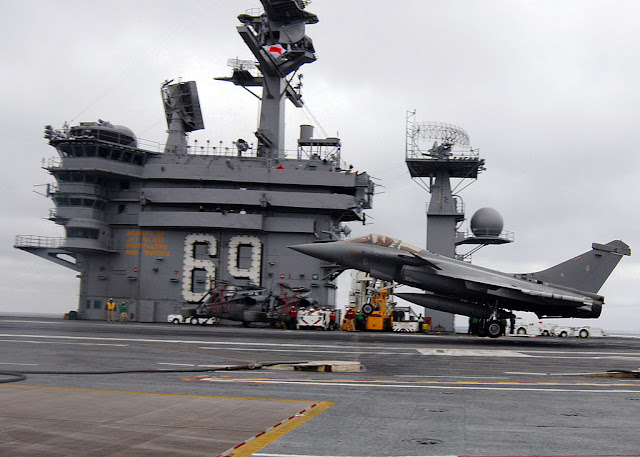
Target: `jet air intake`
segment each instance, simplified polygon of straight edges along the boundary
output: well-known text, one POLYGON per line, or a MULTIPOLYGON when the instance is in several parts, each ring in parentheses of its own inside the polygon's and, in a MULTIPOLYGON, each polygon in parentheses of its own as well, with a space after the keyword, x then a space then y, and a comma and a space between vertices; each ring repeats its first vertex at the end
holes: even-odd
POLYGON ((481 305, 451 299, 436 295, 413 293, 397 293, 394 295, 415 304, 428 308, 471 317, 483 319, 487 319, 491 318, 492 313, 490 309, 481 305))
POLYGON ((430 271, 425 271, 424 268, 405 265, 401 268, 400 274, 401 276, 401 282, 410 285, 433 292, 447 294, 454 290, 461 295, 466 294, 466 288, 463 282, 458 279, 450 277, 434 274, 430 271))

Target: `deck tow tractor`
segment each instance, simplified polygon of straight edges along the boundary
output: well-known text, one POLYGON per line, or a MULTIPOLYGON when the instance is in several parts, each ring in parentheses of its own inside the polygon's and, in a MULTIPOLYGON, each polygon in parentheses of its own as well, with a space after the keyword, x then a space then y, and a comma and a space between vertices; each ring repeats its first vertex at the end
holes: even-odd
MULTIPOLYGON (((423 319, 409 306, 398 306, 393 297, 394 283, 376 279, 364 272, 358 271, 352 271, 352 285, 349 295, 349 307, 363 316, 360 326, 357 330, 376 331, 413 332, 431 331, 431 321, 429 317, 423 319)), ((341 330, 348 330, 348 323, 346 317, 342 322, 341 330)))

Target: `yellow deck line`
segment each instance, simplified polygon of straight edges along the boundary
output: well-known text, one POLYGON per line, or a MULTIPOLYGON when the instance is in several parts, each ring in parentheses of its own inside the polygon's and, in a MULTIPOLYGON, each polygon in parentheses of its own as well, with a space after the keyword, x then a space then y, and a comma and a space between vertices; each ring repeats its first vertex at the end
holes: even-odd
POLYGON ((236 457, 245 457, 249 456, 270 444, 288 433, 314 417, 320 414, 335 404, 337 402, 331 402, 324 401, 317 402, 311 410, 305 411, 303 415, 297 415, 278 426, 273 428, 262 434, 248 441, 240 447, 229 452, 225 455, 236 457))

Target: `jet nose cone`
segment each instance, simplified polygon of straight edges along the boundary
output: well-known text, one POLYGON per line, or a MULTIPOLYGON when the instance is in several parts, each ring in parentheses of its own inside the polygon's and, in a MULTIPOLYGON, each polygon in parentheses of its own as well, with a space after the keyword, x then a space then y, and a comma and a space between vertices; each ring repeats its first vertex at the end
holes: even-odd
POLYGON ((289 248, 304 254, 317 258, 325 260, 332 260, 333 254, 333 243, 310 243, 308 244, 304 244, 289 246, 289 248))

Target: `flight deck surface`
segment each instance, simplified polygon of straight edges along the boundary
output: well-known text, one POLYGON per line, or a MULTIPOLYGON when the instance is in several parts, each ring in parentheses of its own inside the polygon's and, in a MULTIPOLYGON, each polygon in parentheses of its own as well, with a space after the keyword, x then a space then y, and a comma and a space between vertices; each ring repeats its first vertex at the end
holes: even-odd
POLYGON ((470 455, 475 456, 587 455, 640 455, 639 427, 640 379, 593 376, 611 370, 637 370, 640 365, 640 340, 614 337, 585 339, 527 338, 482 339, 465 335, 439 335, 306 331, 162 324, 109 324, 92 321, 67 321, 37 318, 0 317, 0 371, 27 373, 24 381, 0 384, 0 453, 4 455, 151 455, 366 456, 470 455), (281 370, 270 367, 251 369, 256 363, 309 361, 313 360, 359 361, 363 368, 357 372, 320 372, 281 370), (212 367, 227 366, 238 370, 205 372, 212 367))

